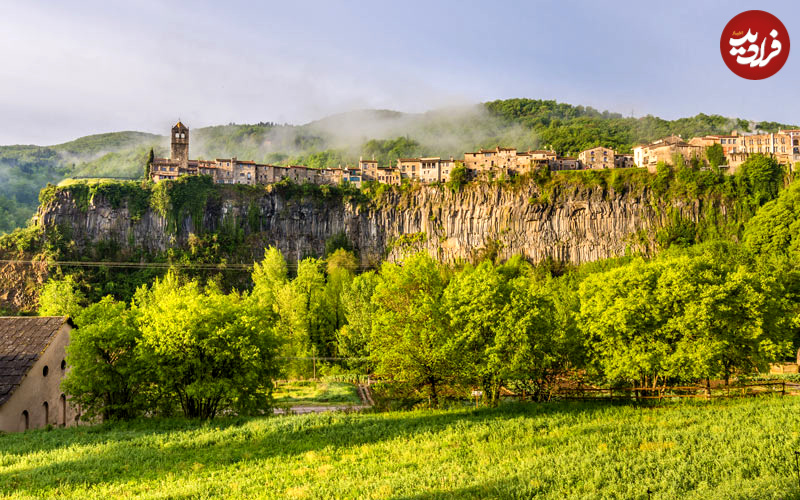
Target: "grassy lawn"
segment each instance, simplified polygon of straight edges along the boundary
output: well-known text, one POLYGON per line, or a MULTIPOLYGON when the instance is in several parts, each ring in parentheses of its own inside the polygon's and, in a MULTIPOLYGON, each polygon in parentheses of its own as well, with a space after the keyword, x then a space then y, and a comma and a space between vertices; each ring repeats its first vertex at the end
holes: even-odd
POLYGON ((511 404, 494 409, 347 414, 340 413, 224 420, 202 423, 173 420, 157 420, 0 436, 0 494, 15 498, 41 497, 104 498, 392 498, 396 499, 495 498, 646 499, 648 487, 654 499, 731 499, 800 498, 793 454, 800 446, 800 397, 767 397, 706 403, 679 403, 655 409, 594 403, 511 404))
POLYGON ((278 385, 274 393, 278 405, 316 405, 335 404, 339 405, 352 404, 356 405, 362 403, 360 399, 355 385, 349 383, 335 382, 295 381, 278 385))

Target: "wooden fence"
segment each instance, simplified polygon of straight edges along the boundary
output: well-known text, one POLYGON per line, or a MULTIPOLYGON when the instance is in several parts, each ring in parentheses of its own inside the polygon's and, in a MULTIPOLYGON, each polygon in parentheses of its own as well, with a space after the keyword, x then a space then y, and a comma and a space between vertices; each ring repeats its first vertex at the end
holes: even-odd
MULTIPOLYGON (((677 398, 688 398, 705 399, 728 398, 754 396, 769 394, 792 395, 800 395, 800 384, 786 381, 766 381, 724 386, 677 386, 655 387, 608 388, 596 387, 560 387, 551 392, 551 399, 586 400, 666 400, 677 398)), ((508 396, 524 399, 525 395, 513 394, 508 396)))

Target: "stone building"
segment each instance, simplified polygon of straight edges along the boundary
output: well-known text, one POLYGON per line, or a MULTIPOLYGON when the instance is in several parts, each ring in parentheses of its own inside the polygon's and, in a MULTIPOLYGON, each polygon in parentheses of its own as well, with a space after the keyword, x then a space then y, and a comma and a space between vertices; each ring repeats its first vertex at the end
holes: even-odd
POLYGON ((615 152, 613 149, 602 147, 596 147, 580 152, 578 158, 585 169, 607 169, 615 167, 615 152))
POLYGON ((631 168, 635 167, 634 159, 632 154, 616 154, 615 152, 614 159, 614 168, 631 168))
POLYGON ((516 148, 502 148, 498 146, 494 149, 481 149, 476 152, 470 152, 464 153, 464 164, 467 169, 482 172, 493 170, 513 169, 516 170, 518 165, 517 152, 516 148))
POLYGON ((704 158, 704 146, 692 145, 684 141, 678 136, 673 135, 669 137, 657 140, 649 144, 638 145, 633 148, 633 155, 635 166, 642 168, 647 168, 650 172, 655 173, 657 165, 660 161, 671 165, 678 154, 682 156, 684 161, 688 162, 693 158, 704 158))
POLYGON ((379 168, 378 161, 373 159, 371 160, 365 160, 360 157, 358 167, 362 180, 367 181, 377 181, 379 176, 379 168))
POLYGON ((283 179, 289 179, 297 183, 309 182, 325 184, 336 175, 328 175, 320 170, 304 166, 282 166, 259 164, 253 161, 240 160, 235 157, 229 158, 217 158, 213 160, 189 160, 189 129, 179 121, 171 130, 171 158, 160 158, 154 160, 150 170, 151 179, 155 181, 174 179, 183 175, 210 175, 216 184, 246 184, 250 185, 275 183, 283 179))
POLYGON ((67 371, 65 349, 74 325, 68 317, 0 317, 0 431, 15 432, 48 426, 72 426, 78 422, 79 412, 70 403, 60 388, 60 383, 67 371))
POLYGON ((577 170, 582 169, 582 165, 577 157, 560 157, 560 156, 550 161, 548 165, 551 171, 570 170, 577 170))
POLYGON ((396 167, 403 179, 418 180, 420 179, 420 174, 422 167, 422 162, 420 158, 398 158, 396 167))
POLYGON ((550 168, 552 164, 557 161, 557 155, 555 151, 549 150, 531 150, 524 152, 517 152, 515 164, 511 168, 511 172, 519 174, 523 174, 546 166, 550 168))

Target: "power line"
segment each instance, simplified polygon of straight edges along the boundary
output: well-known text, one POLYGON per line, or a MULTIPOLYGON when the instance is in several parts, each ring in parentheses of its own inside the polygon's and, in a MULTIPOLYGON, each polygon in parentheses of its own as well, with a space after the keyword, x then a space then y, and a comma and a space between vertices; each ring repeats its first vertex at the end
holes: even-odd
MULTIPOLYGON (((14 259, 0 259, 0 264, 43 265, 50 267, 60 266, 71 267, 109 267, 113 268, 162 269, 210 270, 231 271, 252 271, 254 264, 220 263, 179 263, 157 262, 132 262, 110 261, 42 261, 14 259)), ((286 262, 287 268, 295 270, 298 266, 298 262, 286 262)), ((374 266, 360 265, 356 267, 360 270, 374 269, 374 266)))
POLYGON ((44 261, 0 259, 0 264, 46 265, 47 267, 62 266, 85 267, 104 267, 127 268, 159 268, 168 269, 172 268, 205 270, 209 269, 228 270, 252 270, 253 265, 244 264, 222 263, 198 263, 192 264, 160 262, 130 262, 108 261, 44 261))

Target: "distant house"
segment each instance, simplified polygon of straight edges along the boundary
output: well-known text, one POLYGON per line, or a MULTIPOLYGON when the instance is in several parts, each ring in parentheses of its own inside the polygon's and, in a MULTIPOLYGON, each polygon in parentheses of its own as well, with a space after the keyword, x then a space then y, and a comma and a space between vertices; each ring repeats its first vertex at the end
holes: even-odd
POLYGON ((74 325, 68 317, 0 317, 0 431, 15 432, 44 427, 49 424, 55 426, 72 426, 77 422, 78 412, 70 405, 60 387, 60 383, 66 373, 65 349, 74 325))
POLYGON ((615 167, 615 152, 613 149, 602 147, 596 147, 580 152, 578 158, 579 162, 587 169, 607 169, 615 167))

